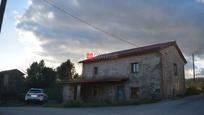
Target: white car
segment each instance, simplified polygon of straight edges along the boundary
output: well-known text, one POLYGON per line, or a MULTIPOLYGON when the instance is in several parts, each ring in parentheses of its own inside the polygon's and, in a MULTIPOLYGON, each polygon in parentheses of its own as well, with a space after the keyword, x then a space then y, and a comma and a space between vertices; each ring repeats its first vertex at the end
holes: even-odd
POLYGON ((48 97, 44 92, 44 90, 42 89, 35 88, 31 88, 27 93, 25 97, 25 102, 32 101, 46 102, 48 97))

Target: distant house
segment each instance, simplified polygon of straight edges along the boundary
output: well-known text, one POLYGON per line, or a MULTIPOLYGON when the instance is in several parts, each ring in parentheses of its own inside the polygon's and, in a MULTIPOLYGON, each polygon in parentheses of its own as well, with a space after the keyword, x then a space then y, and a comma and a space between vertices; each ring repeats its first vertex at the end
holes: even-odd
POLYGON ((84 79, 80 80, 70 81, 66 81, 62 82, 63 86, 63 97, 64 101, 71 100, 79 99, 86 100, 119 100, 117 101, 125 100, 129 101, 150 98, 166 98, 178 95, 181 95, 185 93, 185 85, 184 66, 187 62, 177 44, 174 40, 173 42, 162 43, 153 45, 126 50, 100 55, 86 60, 80 61, 83 65, 82 75, 84 79))
POLYGON ((21 86, 24 81, 25 77, 24 79, 24 73, 23 73, 20 71, 16 69, 12 69, 14 70, 10 70, 2 71, 0 73, 0 85, 2 89, 3 87, 5 92, 5 90, 14 91, 18 90, 18 87, 21 86))

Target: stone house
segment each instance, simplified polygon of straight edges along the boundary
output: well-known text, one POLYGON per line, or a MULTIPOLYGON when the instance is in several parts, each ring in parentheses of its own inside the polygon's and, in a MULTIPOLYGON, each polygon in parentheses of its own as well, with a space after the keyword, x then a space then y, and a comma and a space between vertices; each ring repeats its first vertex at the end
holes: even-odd
POLYGON ((152 45, 131 49, 96 56, 91 59, 88 59, 78 62, 83 64, 83 68, 82 75, 83 79, 79 80, 71 81, 63 81, 63 101, 81 99, 86 101, 107 100, 129 101, 142 99, 163 98, 167 98, 178 95, 181 95, 185 93, 185 83, 184 66, 187 62, 177 44, 174 40, 171 42, 163 43, 152 45))
POLYGON ((23 73, 20 71, 16 69, 12 69, 12 70, 1 71, 0 74, 0 92, 3 92, 8 91, 12 93, 12 92, 14 93, 19 91, 19 89, 23 84, 25 79, 24 77, 24 73, 23 73))

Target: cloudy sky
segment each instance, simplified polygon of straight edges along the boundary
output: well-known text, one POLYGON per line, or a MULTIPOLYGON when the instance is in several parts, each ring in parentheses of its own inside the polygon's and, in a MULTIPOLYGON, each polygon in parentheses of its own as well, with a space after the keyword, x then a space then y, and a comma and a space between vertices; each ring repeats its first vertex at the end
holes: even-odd
POLYGON ((71 59, 76 65, 77 72, 81 73, 81 67, 77 62, 85 58, 86 52, 91 51, 96 55, 119 50, 137 47, 152 44, 176 40, 184 54, 188 62, 186 66, 186 76, 191 77, 192 62, 190 57, 192 53, 196 53, 196 71, 198 76, 204 76, 204 15, 204 0, 56 0, 47 0, 75 16, 76 16, 103 30, 118 36, 123 39, 135 44, 136 44, 136 47, 111 37, 69 16, 46 3, 45 0, 8 0, 2 31, 0 35, 0 65, 1 63, 0 70, 15 68, 22 70, 24 70, 34 61, 45 60, 47 65, 54 68, 67 59, 71 59))

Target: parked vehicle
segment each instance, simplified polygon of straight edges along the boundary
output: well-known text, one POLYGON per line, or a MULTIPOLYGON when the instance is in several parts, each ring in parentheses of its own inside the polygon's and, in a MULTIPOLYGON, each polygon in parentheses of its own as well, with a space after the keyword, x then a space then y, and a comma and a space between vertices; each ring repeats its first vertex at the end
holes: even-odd
POLYGON ((40 103, 46 102, 48 98, 47 94, 44 93, 44 89, 32 88, 27 92, 27 93, 25 97, 25 102, 35 101, 42 102, 40 103))

